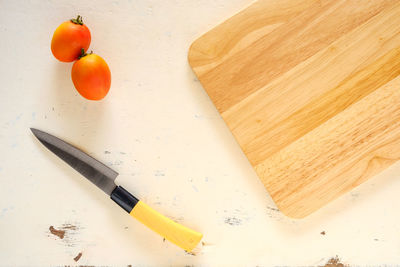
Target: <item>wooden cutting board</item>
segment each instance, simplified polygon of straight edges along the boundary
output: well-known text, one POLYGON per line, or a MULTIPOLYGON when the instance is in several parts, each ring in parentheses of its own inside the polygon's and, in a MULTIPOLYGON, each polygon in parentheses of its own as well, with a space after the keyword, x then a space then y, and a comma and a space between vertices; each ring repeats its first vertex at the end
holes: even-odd
POLYGON ((400 0, 333 0, 329 1, 307 0, 266 0, 256 2, 199 38, 190 46, 189 63, 278 207, 288 217, 302 218, 370 178, 390 165, 400 158, 400 0))

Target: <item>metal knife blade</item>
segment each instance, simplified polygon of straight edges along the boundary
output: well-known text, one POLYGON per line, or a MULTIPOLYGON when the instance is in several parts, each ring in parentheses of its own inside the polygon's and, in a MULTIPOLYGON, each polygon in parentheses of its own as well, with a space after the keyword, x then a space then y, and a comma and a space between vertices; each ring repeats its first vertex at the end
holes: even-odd
POLYGON ((118 175, 118 173, 79 149, 54 136, 39 130, 31 128, 31 130, 38 140, 51 151, 73 168, 102 190, 109 196, 116 187, 115 180, 118 175))

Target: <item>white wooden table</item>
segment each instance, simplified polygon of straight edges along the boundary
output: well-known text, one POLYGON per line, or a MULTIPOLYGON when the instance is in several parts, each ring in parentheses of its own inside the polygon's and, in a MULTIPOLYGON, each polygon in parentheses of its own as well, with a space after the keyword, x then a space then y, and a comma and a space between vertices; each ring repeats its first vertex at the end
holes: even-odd
POLYGON ((199 265, 204 266, 290 266, 323 265, 338 254, 341 262, 356 265, 400 264, 400 211, 399 207, 400 177, 400 164, 396 164, 350 193, 303 220, 295 220, 285 217, 278 210, 186 62, 188 47, 194 39, 251 2, 247 0, 155 1, 81 1, 75 0, 25 1, 0 0, 0 225, 0 266, 100 265, 123 266, 199 265), (203 233, 205 244, 195 256, 190 255, 156 235, 129 216, 106 196, 42 146, 29 131, 31 126, 56 135, 82 148, 120 173, 117 182, 158 210, 174 219, 203 233), (53 58, 50 49, 50 42, 54 29, 63 21, 81 14, 92 33, 91 49, 108 61, 112 74, 112 89, 103 102, 88 102, 74 90, 70 77, 71 64, 60 63, 53 58), (66 231, 63 240, 49 232, 49 226, 66 231), (73 260, 80 252, 81 257, 77 262, 73 260))

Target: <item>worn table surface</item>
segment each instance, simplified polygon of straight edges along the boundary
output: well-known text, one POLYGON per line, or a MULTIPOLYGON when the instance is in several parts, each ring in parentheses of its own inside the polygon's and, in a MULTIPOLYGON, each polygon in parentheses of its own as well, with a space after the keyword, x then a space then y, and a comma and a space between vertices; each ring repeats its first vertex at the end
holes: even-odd
POLYGON ((0 1, 0 49, 2 56, 0 63, 1 96, 0 107, 0 265, 41 266, 68 265, 135 266, 188 265, 217 266, 324 265, 337 255, 341 262, 354 265, 400 264, 400 216, 398 194, 400 190, 400 163, 395 164, 371 180, 303 220, 289 219, 279 212, 203 89, 188 66, 187 53, 190 43, 203 33, 249 4, 250 0, 154 1, 45 1, 0 1), (30 133, 29 126, 50 132, 84 149, 119 172, 117 182, 158 210, 180 222, 204 233, 204 238, 196 256, 188 254, 154 234, 129 216, 98 190, 44 148, 30 133), (93 34, 91 48, 108 62, 112 73, 112 88, 106 99, 100 102, 87 102, 74 90, 70 77, 71 64, 57 62, 50 53, 50 42, 53 31, 61 22, 80 13, 93 34), (62 239, 50 232, 50 226, 66 232, 62 239))

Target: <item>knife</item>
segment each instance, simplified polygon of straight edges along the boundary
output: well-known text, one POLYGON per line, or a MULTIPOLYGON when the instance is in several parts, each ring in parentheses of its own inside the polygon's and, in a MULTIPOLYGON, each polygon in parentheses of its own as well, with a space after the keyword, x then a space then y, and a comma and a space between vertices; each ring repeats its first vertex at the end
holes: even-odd
POLYGON ((115 184, 115 180, 118 175, 118 173, 102 163, 75 147, 56 137, 37 129, 31 128, 31 130, 38 140, 46 147, 73 168, 106 193, 115 202, 132 216, 151 229, 166 239, 189 252, 195 248, 202 238, 202 234, 179 224, 159 213, 140 200, 139 200, 121 186, 115 184))

